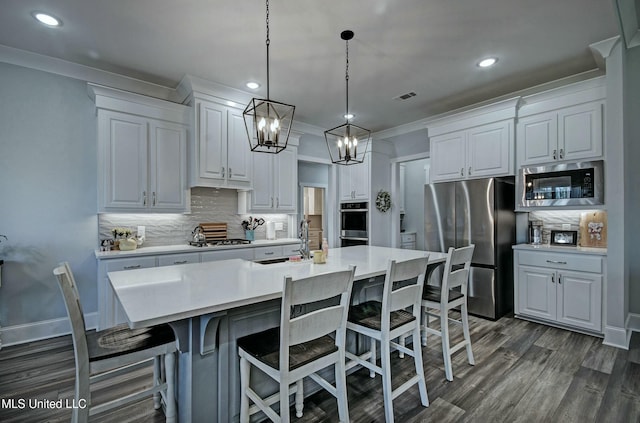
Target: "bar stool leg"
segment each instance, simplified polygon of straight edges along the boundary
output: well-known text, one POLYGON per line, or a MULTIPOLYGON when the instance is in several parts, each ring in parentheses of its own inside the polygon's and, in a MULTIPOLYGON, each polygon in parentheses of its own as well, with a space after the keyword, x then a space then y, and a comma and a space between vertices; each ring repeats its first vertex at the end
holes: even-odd
POLYGON ((303 380, 301 379, 296 382, 295 404, 296 416, 297 418, 301 418, 303 415, 303 380))
POLYGON ((340 421, 344 423, 348 423, 349 421, 347 398, 346 375, 345 359, 343 356, 335 366, 335 371, 336 387, 338 408, 338 412, 340 421))
POLYGON ((418 383, 422 406, 428 407, 429 403, 425 379, 424 378, 424 371, 422 359, 422 352, 420 344, 420 326, 418 325, 413 331, 413 347, 415 367, 416 373, 419 377, 418 383))
POLYGON ((442 346, 444 363, 446 379, 449 381, 453 381, 453 373, 452 369, 450 347, 449 336, 448 315, 448 311, 446 307, 442 307, 440 313, 441 335, 442 346))
MULTIPOLYGON (((370 338, 370 348, 371 356, 369 360, 374 367, 376 364, 376 358, 377 354, 376 347, 376 342, 377 342, 374 338, 370 338)), ((370 370, 370 378, 374 378, 376 373, 372 370, 370 370)))
POLYGON ((287 423, 290 421, 289 402, 289 384, 290 383, 286 382, 288 378, 284 375, 281 380, 280 387, 279 398, 280 396, 280 417, 282 423, 287 423))
MULTIPOLYGON (((162 382, 162 376, 160 356, 155 356, 154 361, 153 372, 154 386, 162 382)), ((161 406, 161 395, 158 391, 153 394, 154 409, 158 410, 161 406)))
POLYGON ((385 419, 386 423, 394 423, 393 400, 393 390, 391 378, 390 345, 390 340, 383 334, 381 341, 381 363, 383 388, 385 419))
POLYGON ((462 304, 461 309, 463 329, 464 338, 466 343, 466 348, 468 359, 469 364, 475 365, 472 349, 470 337, 468 318, 468 310, 466 302, 462 304))
POLYGON ((250 362, 241 356, 240 363, 241 389, 240 423, 249 423, 249 398, 246 392, 250 385, 250 362))

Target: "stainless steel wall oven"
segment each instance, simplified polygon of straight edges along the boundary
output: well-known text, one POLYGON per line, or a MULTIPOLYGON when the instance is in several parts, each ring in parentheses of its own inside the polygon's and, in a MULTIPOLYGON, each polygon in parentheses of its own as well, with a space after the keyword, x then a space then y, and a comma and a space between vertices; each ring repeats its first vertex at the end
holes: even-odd
POLYGON ((341 246, 344 247, 354 245, 368 245, 368 202, 350 202, 348 203, 341 203, 340 208, 340 232, 341 246))

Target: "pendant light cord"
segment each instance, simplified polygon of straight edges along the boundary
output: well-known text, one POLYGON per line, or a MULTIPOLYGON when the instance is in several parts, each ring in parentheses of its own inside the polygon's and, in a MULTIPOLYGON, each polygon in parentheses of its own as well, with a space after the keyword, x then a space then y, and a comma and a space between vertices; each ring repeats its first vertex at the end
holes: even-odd
POLYGON ((346 43, 346 70, 345 74, 346 88, 346 104, 345 118, 348 124, 349 119, 346 116, 348 116, 349 112, 349 86, 348 88, 349 80, 349 54, 348 45, 349 41, 345 39, 346 43))
POLYGON ((266 39, 267 61, 267 82, 266 87, 267 95, 266 97, 268 101, 269 99, 269 47, 270 43, 269 32, 269 0, 266 0, 266 39))

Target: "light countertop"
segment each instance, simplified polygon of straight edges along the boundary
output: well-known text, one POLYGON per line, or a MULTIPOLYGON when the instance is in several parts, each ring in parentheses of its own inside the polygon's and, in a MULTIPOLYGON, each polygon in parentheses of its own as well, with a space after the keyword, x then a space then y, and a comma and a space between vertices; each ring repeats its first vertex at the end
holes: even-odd
POLYGON ((607 249, 605 248, 584 247, 576 246, 561 246, 546 244, 535 245, 531 244, 518 244, 511 247, 515 250, 533 251, 556 252, 561 253, 584 254, 593 254, 607 256, 607 249))
POLYGON ((274 240, 256 240, 248 244, 213 246, 206 246, 200 247, 188 245, 188 243, 175 245, 140 247, 134 250, 126 251, 115 250, 109 251, 102 251, 96 250, 95 255, 98 260, 107 259, 133 257, 179 253, 194 253, 208 251, 216 251, 232 249, 249 248, 295 244, 301 241, 296 238, 283 238, 274 240))
MULTIPOLYGON (((305 277, 345 269, 352 264, 356 266, 355 279, 360 280, 385 274, 389 258, 401 261, 425 256, 429 252, 382 247, 361 246, 330 249, 326 264, 314 264, 310 261, 294 263, 290 262, 265 265, 238 259, 112 272, 108 273, 109 280, 127 316, 130 327, 134 328, 166 323, 243 306, 281 297, 285 274, 296 278, 305 277)), ((431 251, 429 263, 445 262, 446 254, 431 251)))

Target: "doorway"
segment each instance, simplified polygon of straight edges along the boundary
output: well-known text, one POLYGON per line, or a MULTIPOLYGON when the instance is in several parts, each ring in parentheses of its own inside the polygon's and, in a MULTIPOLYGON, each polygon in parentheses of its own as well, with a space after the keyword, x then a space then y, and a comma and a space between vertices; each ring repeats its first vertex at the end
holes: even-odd
POLYGON ((326 202, 325 198, 326 190, 324 187, 310 186, 303 186, 303 217, 309 221, 309 243, 310 249, 314 250, 321 249, 323 238, 326 238, 325 231, 326 227, 326 202))

